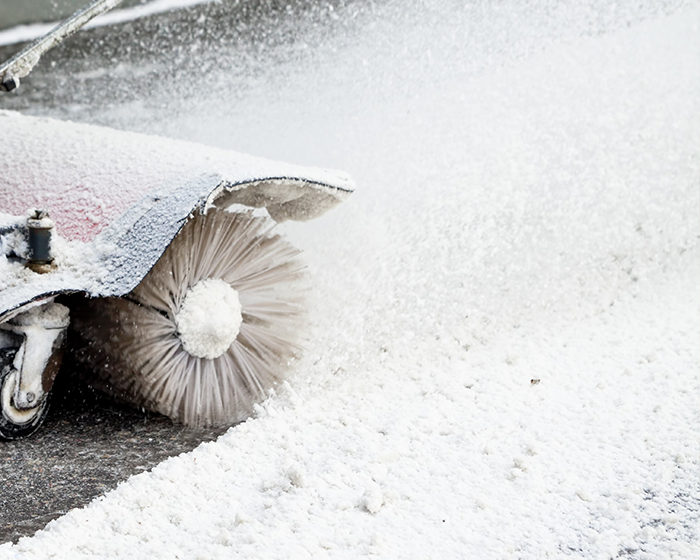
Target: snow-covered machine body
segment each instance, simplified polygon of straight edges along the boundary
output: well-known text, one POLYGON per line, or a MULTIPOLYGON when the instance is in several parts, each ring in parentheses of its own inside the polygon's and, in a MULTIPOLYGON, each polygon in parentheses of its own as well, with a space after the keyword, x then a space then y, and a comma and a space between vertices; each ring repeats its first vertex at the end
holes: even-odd
POLYGON ((6 139, 0 144, 0 384, 1 398, 0 437, 22 437, 39 427, 64 348, 75 362, 94 373, 88 382, 123 399, 160 412, 189 425, 229 425, 250 415, 252 404, 264 397, 296 351, 301 306, 297 284, 302 270, 295 250, 269 227, 277 221, 314 219, 345 199, 354 190, 351 180, 341 173, 286 164, 181 141, 0 111, 0 126, 6 139))
POLYGON ((63 265, 45 276, 18 272, 0 277, 0 321, 16 307, 46 294, 70 291, 83 291, 95 296, 121 296, 132 290, 152 267, 193 211, 206 211, 210 206, 227 207, 234 205, 264 210, 275 221, 305 221, 320 216, 346 198, 354 188, 350 178, 339 172, 293 165, 187 142, 65 121, 25 116, 15 112, 0 110, 0 129, 8 132, 13 140, 0 143, 0 182, 2 189, 0 228, 3 233, 3 254, 15 250, 11 232, 25 230, 28 209, 49 210, 66 252, 55 255, 63 265))

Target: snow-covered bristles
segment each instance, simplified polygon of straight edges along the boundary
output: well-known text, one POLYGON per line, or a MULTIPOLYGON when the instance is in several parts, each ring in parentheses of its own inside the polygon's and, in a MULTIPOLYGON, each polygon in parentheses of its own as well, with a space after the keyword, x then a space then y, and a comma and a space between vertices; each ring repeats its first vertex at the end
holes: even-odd
POLYGON ((123 298, 82 299, 74 302, 72 312, 72 338, 76 360, 95 375, 89 381, 92 385, 136 404, 161 413, 189 426, 228 426, 251 416, 254 404, 264 399, 273 385, 281 379, 291 359, 298 353, 303 310, 303 268, 298 251, 278 235, 271 232, 274 221, 247 213, 231 213, 215 209, 190 219, 154 267, 135 290, 123 298))

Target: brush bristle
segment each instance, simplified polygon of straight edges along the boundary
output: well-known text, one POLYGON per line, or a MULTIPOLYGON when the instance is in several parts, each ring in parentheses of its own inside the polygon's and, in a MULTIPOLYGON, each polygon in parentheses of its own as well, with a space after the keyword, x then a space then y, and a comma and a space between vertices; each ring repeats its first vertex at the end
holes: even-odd
POLYGON ((249 214, 211 210, 205 215, 197 215, 186 224, 155 266, 134 291, 124 298, 85 299, 71 310, 76 360, 97 375, 88 382, 112 394, 191 426, 228 426, 251 416, 254 404, 264 399, 273 385, 281 379, 290 361, 300 350, 300 331, 303 314, 303 266, 298 256, 299 252, 278 235, 271 233, 274 221, 249 214), (187 352, 178 336, 176 318, 188 290, 203 279, 222 279, 238 292, 243 320, 236 340, 222 355, 213 359, 199 358, 187 352))

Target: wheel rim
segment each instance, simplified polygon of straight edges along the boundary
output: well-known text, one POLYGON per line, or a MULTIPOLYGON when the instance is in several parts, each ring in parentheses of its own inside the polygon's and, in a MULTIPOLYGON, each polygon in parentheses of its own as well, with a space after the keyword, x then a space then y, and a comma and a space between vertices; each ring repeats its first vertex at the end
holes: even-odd
POLYGON ((41 412, 43 405, 31 409, 25 410, 17 409, 14 405, 14 394, 17 378, 17 372, 13 370, 5 376, 2 381, 1 397, 2 409, 2 413, 5 419, 12 424, 19 426, 27 425, 34 421, 41 412))

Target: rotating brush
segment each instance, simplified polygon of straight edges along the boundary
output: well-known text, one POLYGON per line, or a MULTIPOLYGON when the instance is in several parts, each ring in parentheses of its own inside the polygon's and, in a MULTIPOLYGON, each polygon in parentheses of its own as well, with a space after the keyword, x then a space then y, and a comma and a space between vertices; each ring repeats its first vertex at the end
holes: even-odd
POLYGON ((94 298, 73 297, 70 303, 72 320, 68 339, 75 359, 89 384, 118 398, 163 414, 188 426, 228 426, 245 419, 252 413, 254 404, 264 399, 281 378, 300 348, 300 334, 303 317, 304 273, 298 250, 273 231, 274 221, 248 212, 236 213, 212 209, 205 214, 197 214, 189 219, 156 264, 136 288, 124 297, 94 298))

